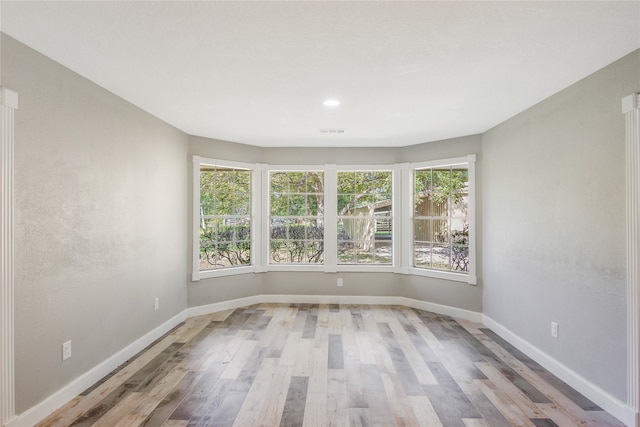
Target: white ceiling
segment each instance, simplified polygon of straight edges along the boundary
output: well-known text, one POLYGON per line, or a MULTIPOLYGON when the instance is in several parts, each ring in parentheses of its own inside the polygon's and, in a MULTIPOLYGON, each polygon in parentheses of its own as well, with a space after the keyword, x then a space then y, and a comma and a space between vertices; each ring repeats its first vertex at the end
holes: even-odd
POLYGON ((188 134, 264 146, 401 146, 481 133, 630 52, 640 47, 640 1, 576 2, 470 2, 462 1, 294 2, 140 1, 102 2, 13 2, 1 1, 1 30, 188 134), (328 98, 339 98, 341 106, 327 109, 321 103, 328 98), (344 129, 344 133, 321 133, 320 129, 344 129))

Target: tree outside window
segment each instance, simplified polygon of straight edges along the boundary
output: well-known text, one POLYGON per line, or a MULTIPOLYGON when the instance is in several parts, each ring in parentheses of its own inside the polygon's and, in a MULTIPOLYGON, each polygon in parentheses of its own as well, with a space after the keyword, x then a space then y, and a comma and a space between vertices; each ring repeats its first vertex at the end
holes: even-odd
POLYGON ((201 165, 200 170, 200 255, 199 259, 201 271, 227 268, 237 266, 251 265, 251 171, 247 170, 217 166, 201 165))
POLYGON ((324 171, 271 171, 269 185, 270 205, 270 246, 269 262, 273 264, 324 264, 324 171))
POLYGON ((414 251, 413 263, 414 267, 432 269, 465 272, 469 272, 469 222, 468 218, 469 184, 468 165, 451 165, 414 170, 414 213, 413 217, 414 241, 414 251))
POLYGON ((342 171, 337 173, 337 234, 338 264, 375 264, 392 265, 392 246, 392 171, 342 171))

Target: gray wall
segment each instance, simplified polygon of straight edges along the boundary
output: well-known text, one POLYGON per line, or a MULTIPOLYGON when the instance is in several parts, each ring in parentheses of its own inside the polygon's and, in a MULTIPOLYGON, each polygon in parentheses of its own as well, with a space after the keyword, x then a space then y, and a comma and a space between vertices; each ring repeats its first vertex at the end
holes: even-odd
POLYGON ((484 313, 576 372, 622 401, 626 401, 626 352, 625 153, 624 117, 621 113, 621 97, 640 90, 640 51, 636 51, 491 130, 483 135, 483 239, 484 313), (559 322, 559 339, 551 338, 550 321, 559 322))
POLYGON ((16 255, 15 264, 17 413, 21 413, 187 307, 261 294, 404 296, 484 313, 624 402, 626 398, 626 349, 624 128, 619 99, 640 89, 640 51, 628 56, 480 136, 474 136, 401 148, 354 149, 262 148, 195 137, 189 137, 2 34, 2 85, 19 92, 21 106, 16 116, 15 190, 16 194, 16 255), (189 281, 191 230, 191 155, 274 164, 367 164, 403 162, 462 156, 478 153, 478 257, 480 286, 399 274, 343 273, 345 288, 335 287, 336 274, 278 272, 189 281), (73 357, 63 363, 60 359, 60 344, 73 340, 73 357), (549 334, 551 320, 560 323, 560 338, 554 341, 549 334), (161 297, 161 310, 153 311, 153 297, 161 297))
POLYGON ((187 136, 83 78, 10 38, 2 34, 2 85, 19 93, 19 110, 16 114, 15 131, 15 310, 16 411, 20 413, 29 408, 186 308, 187 240, 184 229, 187 221, 187 136), (61 362, 61 343, 72 339, 73 357, 61 362), (154 311, 154 297, 160 297, 160 310, 154 311))
MULTIPOLYGON (((478 312, 482 312, 482 286, 471 286, 463 283, 418 276, 407 276, 389 273, 345 273, 333 274, 305 272, 271 272, 265 273, 206 279, 188 284, 188 306, 204 305, 259 294, 318 295, 403 296, 478 312), (336 277, 344 278, 344 287, 337 288, 336 277)), ((477 135, 399 148, 262 148, 198 137, 189 137, 189 154, 219 159, 274 164, 388 164, 457 157, 481 153, 481 137, 477 135)), ((478 155, 477 170, 477 198, 481 200, 481 159, 478 155)), ((478 235, 481 235, 482 218, 479 204, 477 214, 478 235)), ((191 211, 189 221, 189 231, 192 223, 191 211)), ((478 264, 482 259, 478 249, 478 264)), ((481 278, 481 267, 477 275, 481 278)))

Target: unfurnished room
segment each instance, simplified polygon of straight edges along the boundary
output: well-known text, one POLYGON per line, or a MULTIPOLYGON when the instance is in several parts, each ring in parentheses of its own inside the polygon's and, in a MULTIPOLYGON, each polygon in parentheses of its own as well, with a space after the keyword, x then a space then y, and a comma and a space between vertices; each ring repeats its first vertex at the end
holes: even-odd
POLYGON ((640 1, 0 1, 0 425, 8 427, 365 426, 499 427, 640 426, 640 1))

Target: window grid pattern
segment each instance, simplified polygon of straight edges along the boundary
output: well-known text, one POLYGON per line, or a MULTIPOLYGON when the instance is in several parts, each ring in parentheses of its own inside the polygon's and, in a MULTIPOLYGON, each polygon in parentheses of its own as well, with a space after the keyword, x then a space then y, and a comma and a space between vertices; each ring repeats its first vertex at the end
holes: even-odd
POLYGON ((469 185, 468 165, 449 165, 436 167, 419 169, 414 170, 413 219, 414 244, 413 251, 413 267, 467 273, 469 272, 469 222, 468 217, 469 185))
POLYGON ((338 265, 370 264, 383 265, 392 265, 393 261, 392 230, 393 221, 392 196, 392 171, 339 171, 337 175, 337 259, 338 265))
POLYGON ((271 171, 269 177, 269 225, 270 229, 269 252, 269 264, 309 264, 322 265, 324 261, 324 171, 271 171))
POLYGON ((216 166, 200 165, 200 238, 199 265, 200 271, 214 270, 251 265, 251 187, 252 173, 248 170, 216 166))

